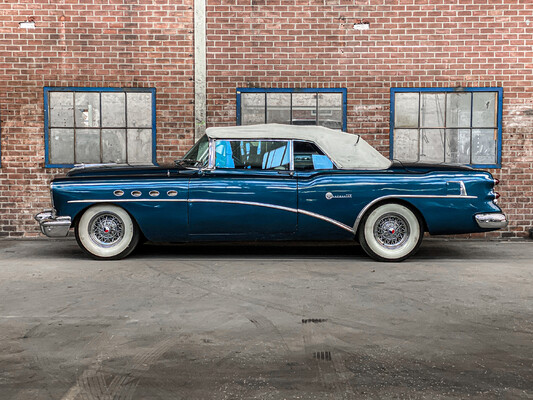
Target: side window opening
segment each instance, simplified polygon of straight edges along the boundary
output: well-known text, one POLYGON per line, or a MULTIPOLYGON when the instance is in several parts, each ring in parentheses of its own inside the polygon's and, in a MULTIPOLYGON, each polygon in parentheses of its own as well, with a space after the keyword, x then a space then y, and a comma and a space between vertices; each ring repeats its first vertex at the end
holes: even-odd
POLYGON ((295 170, 324 170, 335 169, 334 165, 328 157, 313 143, 301 141, 294 141, 294 164, 295 170))
POLYGON ((236 169, 271 170, 288 170, 290 165, 289 144, 287 141, 250 141, 228 140, 217 140, 215 148, 215 168, 236 169))

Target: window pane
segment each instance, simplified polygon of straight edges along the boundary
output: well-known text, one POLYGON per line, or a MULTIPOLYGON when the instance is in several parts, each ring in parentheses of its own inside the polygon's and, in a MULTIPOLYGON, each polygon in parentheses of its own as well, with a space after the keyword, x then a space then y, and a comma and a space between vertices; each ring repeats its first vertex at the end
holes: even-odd
POLYGON ((473 110, 472 127, 497 127, 496 113, 497 101, 496 92, 473 92, 473 110))
POLYGON ((75 163, 100 163, 100 131, 97 129, 76 129, 75 154, 75 163))
POLYGON ((49 92, 49 127, 74 127, 74 107, 73 105, 74 101, 72 92, 49 92))
POLYGON ((100 116, 99 93, 89 92, 75 92, 75 109, 76 127, 100 127, 100 116))
POLYGON ((394 159, 402 161, 410 162, 414 162, 418 161, 419 145, 418 129, 394 129, 394 142, 393 140, 394 159))
POLYGON ((472 129, 472 163, 477 164, 495 164, 497 160, 496 158, 497 130, 495 129, 472 129))
POLYGON ((446 132, 446 157, 445 161, 449 163, 468 164, 470 163, 470 129, 447 129, 446 132))
POLYGON ((244 125, 261 124, 265 123, 265 93, 242 93, 241 98, 241 124, 244 125))
POLYGON ((215 153, 215 164, 217 168, 254 169, 265 169, 286 170, 289 168, 290 158, 288 142, 284 141, 223 141, 217 141, 215 153))
POLYGON ((101 96, 102 106, 102 127, 126 127, 125 104, 125 93, 102 92, 101 96))
POLYGON ((290 124, 290 117, 291 93, 267 93, 267 123, 273 123, 290 124))
POLYGON ((74 133, 73 129, 51 129, 49 139, 50 137, 49 162, 52 164, 74 164, 74 133))
POLYGON ((152 164, 152 129, 127 129, 127 145, 128 163, 135 164, 152 164))
POLYGON ((444 129, 422 129, 420 135, 421 133, 421 143, 420 160, 421 162, 440 163, 444 162, 444 129))
POLYGON ((394 121, 395 127, 400 128, 418 128, 419 97, 419 93, 395 93, 395 99, 394 114, 395 112, 394 121))
POLYGON ((142 93, 132 92, 127 94, 127 121, 128 127, 145 128, 152 128, 152 93, 142 93))
POLYGON ((342 97, 342 93, 318 93, 318 124, 333 129, 342 129, 343 114, 342 97))
POLYGON ((102 132, 102 163, 126 163, 126 131, 122 129, 118 129, 112 130, 108 129, 104 129, 102 132))
POLYGON ((316 101, 316 93, 293 93, 292 98, 292 124, 297 125, 316 125, 316 111, 317 106, 316 101))
POLYGON ((445 93, 422 93, 421 96, 420 121, 420 126, 423 127, 435 128, 440 127, 444 127, 445 123, 444 119, 445 111, 445 93))
POLYGON ((294 168, 297 170, 328 169, 333 169, 334 167, 331 161, 315 144, 307 142, 298 141, 294 141, 294 168))
POLYGON ((470 127, 471 103, 471 93, 447 93, 446 120, 446 127, 470 127))

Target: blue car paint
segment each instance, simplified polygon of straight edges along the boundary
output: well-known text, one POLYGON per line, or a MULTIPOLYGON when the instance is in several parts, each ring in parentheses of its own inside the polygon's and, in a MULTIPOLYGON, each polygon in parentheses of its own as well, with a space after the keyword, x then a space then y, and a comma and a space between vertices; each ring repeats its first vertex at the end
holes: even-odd
POLYGON ((238 170, 226 169, 217 169, 212 171, 208 171, 191 178, 189 184, 189 232, 192 238, 209 240, 224 239, 229 235, 250 240, 270 238, 275 239, 284 234, 295 234, 297 227, 297 214, 288 210, 297 208, 297 202, 296 179, 287 171, 238 170))
POLYGON ((418 210, 431 234, 449 234, 491 231, 478 227, 474 218, 477 213, 502 212, 494 203, 493 178, 489 173, 466 168, 423 166, 405 168, 394 165, 389 170, 369 171, 326 170, 320 171, 271 171, 225 170, 204 171, 162 167, 124 168, 99 168, 73 171, 65 178, 55 179, 52 184, 53 202, 58 215, 76 218, 89 206, 100 203, 116 204, 130 213, 148 240, 178 242, 202 240, 353 240, 355 236, 354 225, 362 210, 377 200, 405 202, 418 210), (461 195, 459 181, 464 182, 467 196, 461 195), (114 195, 115 189, 124 191, 123 197, 114 195), (140 197, 131 196, 134 190, 142 191, 140 197), (166 193, 171 190, 177 191, 177 196, 171 197, 166 193), (160 196, 152 197, 148 194, 156 189, 160 196))

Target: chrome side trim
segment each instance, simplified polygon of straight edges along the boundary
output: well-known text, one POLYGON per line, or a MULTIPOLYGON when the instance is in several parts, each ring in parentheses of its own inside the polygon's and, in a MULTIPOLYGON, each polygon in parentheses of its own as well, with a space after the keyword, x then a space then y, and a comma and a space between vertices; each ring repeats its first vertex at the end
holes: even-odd
POLYGON ((397 195, 388 195, 377 198, 372 201, 365 206, 359 213, 354 223, 353 230, 356 233, 360 223, 364 215, 368 210, 370 208, 374 205, 380 201, 388 199, 416 198, 447 198, 466 199, 470 199, 477 198, 477 196, 459 195, 401 195, 395 194, 397 195))
POLYGON ((202 199, 189 199, 189 202, 223 203, 231 204, 235 204, 256 206, 277 209, 281 210, 295 213, 299 213, 319 219, 337 226, 350 232, 354 233, 351 227, 331 218, 318 214, 309 211, 282 206, 264 203, 241 201, 224 200, 202 199))
POLYGON ((459 196, 463 197, 467 197, 468 195, 466 189, 466 187, 464 181, 448 181, 448 183, 458 183, 460 187, 460 192, 459 196))
POLYGON ((86 200, 71 200, 66 203, 107 203, 128 202, 186 202, 188 199, 153 199, 149 198, 143 199, 112 199, 108 199, 86 200))

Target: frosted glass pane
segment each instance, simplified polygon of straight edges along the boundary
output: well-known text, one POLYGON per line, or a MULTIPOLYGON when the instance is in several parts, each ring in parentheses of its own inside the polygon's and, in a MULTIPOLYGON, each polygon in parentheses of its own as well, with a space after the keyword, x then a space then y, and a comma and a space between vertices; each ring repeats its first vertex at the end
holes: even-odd
POLYGON ((265 93, 241 93, 241 125, 261 124, 265 123, 265 93))
POLYGON ((318 124, 333 129, 342 129, 343 112, 342 101, 342 93, 318 93, 318 124))
POLYGON ((127 121, 128 127, 145 128, 152 128, 152 93, 143 93, 129 92, 127 95, 127 121))
POLYGON ((89 92, 75 92, 75 109, 76 127, 100 127, 100 116, 99 93, 89 92))
POLYGON ((128 163, 135 164, 152 164, 152 130, 148 129, 128 129, 127 134, 127 151, 128 163))
POLYGON ((470 129, 447 129, 446 132, 446 162, 451 163, 466 164, 470 164, 470 129))
POLYGON ((396 128, 418 128, 419 99, 419 93, 395 93, 394 120, 394 124, 396 128))
POLYGON ((419 143, 418 130, 414 129, 395 129, 394 132, 393 151, 394 159, 402 161, 410 162, 414 162, 418 161, 419 143))
POLYGON ((77 129, 76 132, 75 155, 75 163, 100 163, 100 133, 98 129, 77 129))
POLYGON ((420 121, 420 126, 424 127, 433 128, 444 127, 445 123, 445 93, 422 93, 421 96, 420 121))
POLYGON ((126 163, 126 130, 117 129, 115 130, 104 129, 102 132, 102 163, 126 163))
POLYGON ((290 117, 291 93, 267 93, 267 123, 273 123, 290 124, 290 117))
POLYGON ((496 148, 497 140, 496 142, 497 129, 472 129, 472 164, 496 164, 496 148))
POLYGON ((49 92, 49 127, 74 127, 74 97, 72 92, 49 92))
POLYGON ((447 96, 446 123, 447 128, 454 127, 463 127, 470 128, 471 104, 471 93, 448 93, 447 96))
POLYGON ((496 117, 497 101, 496 92, 475 92, 473 95, 473 110, 472 127, 497 127, 497 122, 496 117))
POLYGON ((422 129, 421 132, 421 142, 420 161, 423 162, 436 163, 440 163, 444 162, 444 129, 422 129))
POLYGON ((49 162, 52 164, 74 164, 74 133, 73 129, 51 129, 49 137, 50 142, 49 143, 50 148, 49 151, 49 162))
POLYGON ((125 102, 125 93, 112 93, 104 92, 101 94, 102 104, 102 127, 126 127, 125 102))
POLYGON ((316 125, 317 98, 316 98, 317 94, 313 93, 293 93, 292 98, 292 124, 297 125, 316 125))

